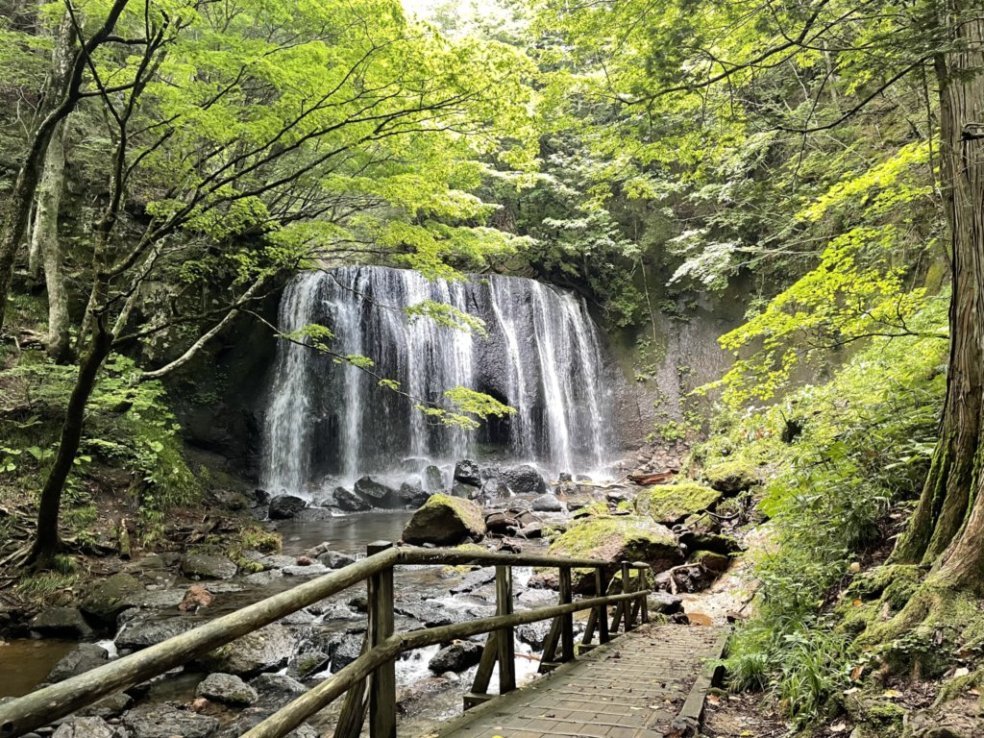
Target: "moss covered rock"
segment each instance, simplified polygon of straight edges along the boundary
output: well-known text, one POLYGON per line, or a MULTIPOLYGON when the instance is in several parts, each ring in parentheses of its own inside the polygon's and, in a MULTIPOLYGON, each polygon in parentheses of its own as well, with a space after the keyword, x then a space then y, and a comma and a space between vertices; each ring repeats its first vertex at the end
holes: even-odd
POLYGON ((691 515, 700 513, 713 508, 722 497, 721 492, 693 482, 682 482, 674 484, 653 486, 639 495, 636 500, 636 509, 639 514, 649 516, 658 523, 671 525, 681 521, 691 515))
POLYGON ((660 571, 679 562, 682 556, 676 537, 668 528, 642 516, 597 516, 578 520, 549 546, 551 554, 581 558, 593 558, 617 561, 645 561, 660 571))
POLYGON ((703 477, 711 488, 726 494, 737 494, 761 483, 759 468, 750 462, 740 459, 731 459, 708 466, 703 472, 703 477))
POLYGON ((430 497, 426 503, 414 513, 403 532, 403 540, 408 543, 419 544, 453 545, 462 542, 465 538, 480 539, 486 534, 486 525, 482 508, 473 501, 442 494, 437 494, 430 497))

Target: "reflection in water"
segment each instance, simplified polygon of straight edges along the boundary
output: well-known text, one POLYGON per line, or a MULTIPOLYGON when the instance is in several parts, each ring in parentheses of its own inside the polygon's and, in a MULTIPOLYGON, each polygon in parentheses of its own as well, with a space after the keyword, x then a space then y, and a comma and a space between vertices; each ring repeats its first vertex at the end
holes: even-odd
POLYGON ((277 523, 275 529, 283 535, 284 553, 288 555, 297 555, 323 542, 328 542, 331 550, 348 554, 364 554, 368 543, 380 540, 397 541, 401 538, 403 529, 414 511, 399 510, 395 511, 377 511, 344 515, 321 521, 309 521, 289 520, 277 523))

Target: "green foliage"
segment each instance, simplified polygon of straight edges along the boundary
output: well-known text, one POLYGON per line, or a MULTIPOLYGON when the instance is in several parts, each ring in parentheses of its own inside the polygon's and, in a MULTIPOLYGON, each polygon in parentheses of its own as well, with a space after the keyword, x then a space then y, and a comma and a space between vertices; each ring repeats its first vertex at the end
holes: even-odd
MULTIPOLYGON (((908 336, 900 338, 878 338, 853 356, 827 385, 807 385, 789 394, 781 405, 752 411, 722 410, 715 436, 694 455, 710 468, 739 461, 770 473, 759 508, 772 518, 772 542, 755 560, 755 573, 760 582, 756 617, 737 633, 727 664, 735 687, 768 686, 799 721, 815 719, 827 699, 846 682, 847 665, 854 652, 850 633, 838 629, 838 618, 830 615, 827 606, 830 590, 838 585, 861 552, 882 539, 881 525, 890 506, 917 496, 929 464, 945 383, 942 367, 946 358, 946 345, 938 339, 908 336), (801 426, 803 432, 789 443, 782 438, 791 418, 801 426)), ((932 302, 916 319, 937 329, 946 321, 941 306, 932 302)))
POLYGON ((482 319, 465 312, 448 303, 444 303, 431 300, 425 300, 405 308, 405 312, 411 319, 424 318, 434 321, 437 325, 484 337, 488 335, 485 323, 482 319))

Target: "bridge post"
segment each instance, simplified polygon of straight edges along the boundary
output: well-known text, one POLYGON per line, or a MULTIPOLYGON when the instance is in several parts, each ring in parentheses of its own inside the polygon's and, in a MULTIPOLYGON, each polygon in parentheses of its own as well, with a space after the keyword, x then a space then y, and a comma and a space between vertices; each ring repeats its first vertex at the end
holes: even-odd
MULTIPOLYGON (((626 600, 623 604, 623 613, 624 631, 628 632, 633 629, 634 625, 633 620, 633 603, 626 600)), ((622 593, 630 593, 633 589, 630 578, 630 567, 628 562, 622 562, 621 566, 622 586, 622 593)))
MULTIPOLYGON (((370 680, 369 720, 371 738, 396 738, 396 693, 395 662, 391 660, 376 669, 370 680)), ((368 586, 368 649, 373 649, 394 634, 394 589, 393 566, 369 577, 368 586)), ((367 554, 371 556, 391 548, 393 543, 385 541, 378 541, 368 545, 367 554)))
MULTIPOLYGON (((573 614, 568 613, 561 616, 561 630, 562 662, 573 661, 574 655, 573 614)), ((563 565, 560 569, 559 583, 560 587, 560 604, 570 604, 573 600, 571 567, 563 565)))
MULTIPOLYGON (((506 627, 497 632, 497 645, 499 672, 499 693, 504 694, 516 689, 514 631, 513 627, 506 627)), ((496 610, 496 615, 511 615, 513 611, 512 568, 507 565, 498 565, 496 569, 496 593, 497 597, 496 610)))
MULTIPOLYGON (((599 644, 607 643, 610 639, 609 635, 608 610, 607 605, 601 604, 598 608, 598 615, 596 619, 599 630, 599 644)), ((599 567, 595 569, 595 588, 597 597, 602 597, 607 594, 605 585, 604 568, 599 567)))

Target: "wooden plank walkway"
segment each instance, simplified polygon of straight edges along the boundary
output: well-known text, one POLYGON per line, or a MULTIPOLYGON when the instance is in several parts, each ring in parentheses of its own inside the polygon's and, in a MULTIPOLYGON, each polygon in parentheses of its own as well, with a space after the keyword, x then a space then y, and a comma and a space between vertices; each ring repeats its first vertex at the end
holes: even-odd
POLYGON ((725 629, 679 625, 648 625, 623 635, 519 690, 497 698, 468 712, 431 734, 446 738, 663 738, 686 701, 695 683, 705 671, 705 661, 719 656, 725 629))

